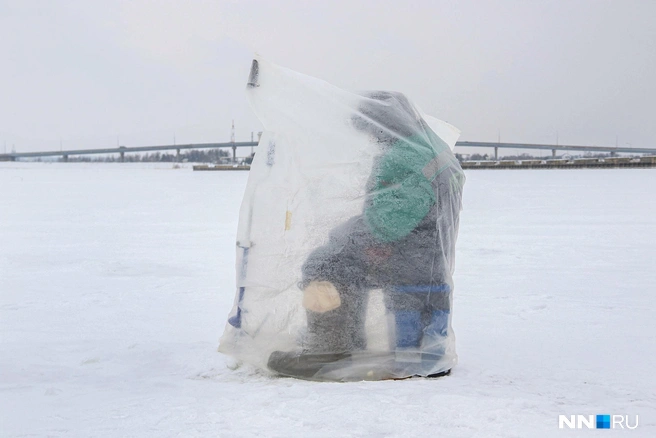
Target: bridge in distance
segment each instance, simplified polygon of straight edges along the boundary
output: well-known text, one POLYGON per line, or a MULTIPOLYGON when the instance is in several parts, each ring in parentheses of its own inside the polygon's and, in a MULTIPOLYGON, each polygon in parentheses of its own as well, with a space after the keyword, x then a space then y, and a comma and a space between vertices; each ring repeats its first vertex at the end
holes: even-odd
MULTIPOLYGON (((236 148, 241 147, 255 147, 259 143, 251 141, 246 142, 206 143, 171 145, 129 147, 122 146, 113 148, 68 150, 33 152, 14 152, 7 154, 0 154, 0 161, 14 161, 24 158, 61 157, 66 161, 69 156, 103 154, 119 154, 122 161, 126 153, 135 153, 159 151, 175 151, 179 158, 181 150, 231 148, 233 152, 233 158, 236 158, 236 148)), ((656 154, 656 148, 644 148, 632 147, 624 148, 600 146, 560 145, 517 143, 485 142, 460 141, 456 143, 456 147, 461 148, 465 147, 494 148, 494 157, 498 160, 498 149, 523 149, 552 150, 552 156, 556 157, 556 151, 605 152, 613 155, 620 153, 656 154)))

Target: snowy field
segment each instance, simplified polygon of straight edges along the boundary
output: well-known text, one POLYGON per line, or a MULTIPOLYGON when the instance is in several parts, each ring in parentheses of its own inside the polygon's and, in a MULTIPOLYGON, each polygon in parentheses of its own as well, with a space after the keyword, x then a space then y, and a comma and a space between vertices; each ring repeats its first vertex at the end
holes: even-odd
POLYGON ((192 172, 190 164, 178 170, 167 164, 0 163, 0 436, 128 436, 429 437, 656 436, 656 170, 468 171, 457 258, 454 321, 460 363, 449 378, 350 383, 317 383, 273 377, 236 364, 215 351, 234 298, 234 234, 247 172, 192 172), (639 414, 639 428, 631 431, 559 430, 558 414, 639 414))

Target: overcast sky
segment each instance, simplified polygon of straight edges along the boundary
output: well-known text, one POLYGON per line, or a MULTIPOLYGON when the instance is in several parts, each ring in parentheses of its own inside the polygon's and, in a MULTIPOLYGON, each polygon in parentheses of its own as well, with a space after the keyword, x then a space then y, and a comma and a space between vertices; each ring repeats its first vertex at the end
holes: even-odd
POLYGON ((619 146, 656 147, 656 0, 448 1, 232 1, 117 1, 83 0, 52 1, 0 0, 0 148, 28 151, 100 147, 172 144, 175 136, 177 143, 229 141, 231 120, 235 119, 237 140, 244 141, 262 127, 246 103, 244 90, 252 55, 257 52, 270 61, 326 80, 345 89, 388 89, 404 92, 428 113, 452 123, 462 130, 462 140, 498 141, 527 142, 571 144, 615 145, 617 135, 619 146))

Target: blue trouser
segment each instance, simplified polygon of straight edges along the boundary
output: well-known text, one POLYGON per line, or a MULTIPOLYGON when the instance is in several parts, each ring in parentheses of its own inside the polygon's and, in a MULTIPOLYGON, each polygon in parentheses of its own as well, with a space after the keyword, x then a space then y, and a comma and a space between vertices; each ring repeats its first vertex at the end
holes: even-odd
POLYGON ((448 334, 449 318, 450 311, 449 300, 450 289, 447 284, 432 286, 396 286, 389 292, 388 307, 395 317, 396 347, 397 351, 409 350, 420 351, 431 357, 432 360, 437 360, 444 355, 444 348, 443 344, 448 334))

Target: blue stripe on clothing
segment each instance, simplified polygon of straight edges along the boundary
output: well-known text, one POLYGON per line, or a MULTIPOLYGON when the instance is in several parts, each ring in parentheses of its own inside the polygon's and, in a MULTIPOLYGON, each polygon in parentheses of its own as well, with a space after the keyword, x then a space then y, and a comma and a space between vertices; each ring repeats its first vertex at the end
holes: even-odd
POLYGON ((391 289, 395 292, 406 293, 449 293, 451 289, 448 284, 442 284, 438 285, 420 285, 400 286, 396 286, 391 289))

